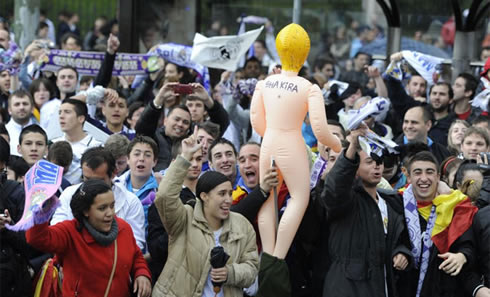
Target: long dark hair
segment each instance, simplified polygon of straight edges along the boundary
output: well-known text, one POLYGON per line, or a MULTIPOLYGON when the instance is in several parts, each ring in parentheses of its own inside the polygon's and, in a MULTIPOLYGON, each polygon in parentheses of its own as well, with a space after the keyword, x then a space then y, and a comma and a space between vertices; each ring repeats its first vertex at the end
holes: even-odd
POLYGON ((93 179, 85 182, 78 188, 73 197, 70 203, 70 207, 72 211, 73 215, 79 224, 77 228, 80 232, 83 227, 84 212, 89 210, 94 201, 95 197, 100 194, 107 193, 105 192, 111 191, 111 187, 102 180, 98 179, 93 179))
MULTIPOLYGON (((33 99, 34 97, 34 93, 36 93, 40 88, 41 84, 47 89, 50 94, 49 96, 49 100, 48 101, 52 99, 56 96, 56 90, 52 83, 49 79, 42 77, 37 79, 33 80, 29 88, 29 92, 32 96, 33 99)), ((37 107, 40 108, 40 107, 41 106, 37 107)))

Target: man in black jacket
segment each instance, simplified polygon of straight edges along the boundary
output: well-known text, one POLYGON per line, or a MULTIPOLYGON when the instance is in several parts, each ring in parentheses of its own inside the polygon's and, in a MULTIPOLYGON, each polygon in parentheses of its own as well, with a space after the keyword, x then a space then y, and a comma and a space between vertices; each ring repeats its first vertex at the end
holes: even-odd
POLYGON ((429 137, 434 141, 443 145, 443 146, 447 146, 448 133, 450 126, 455 119, 456 121, 456 115, 452 112, 450 112, 449 108, 453 98, 453 92, 451 87, 448 83, 444 82, 439 82, 430 87, 429 95, 429 99, 432 113, 434 121, 431 128, 429 132, 429 137))
MULTIPOLYGON (((168 83, 163 85, 154 100, 149 102, 142 114, 135 128, 136 134, 140 134, 153 137, 159 146, 159 151, 158 162, 154 170, 157 171, 165 169, 169 166, 171 159, 171 150, 172 146, 176 140, 180 140, 188 134, 191 127, 192 119, 191 113, 186 105, 178 105, 170 109, 164 119, 164 127, 157 129, 160 116, 164 108, 165 101, 175 96, 174 89, 177 83, 168 83)), ((229 120, 228 115, 220 103, 211 99, 202 86, 197 84, 192 84, 194 100, 205 102, 207 112, 211 121, 220 126, 220 135, 222 135, 229 124, 229 120)))
POLYGON ((397 296, 395 270, 404 270, 409 263, 408 235, 403 223, 403 218, 400 207, 397 212, 394 208, 396 195, 388 195, 377 191, 376 187, 382 178, 383 164, 375 161, 360 148, 358 138, 366 134, 368 129, 364 126, 352 131, 350 145, 339 157, 326 178, 324 190, 322 194, 327 211, 329 232, 328 247, 330 263, 324 283, 323 296, 397 296))
POLYGON ((487 206, 480 209, 474 218, 473 225, 473 230, 475 238, 476 243, 477 261, 479 267, 479 271, 483 276, 483 284, 478 285, 473 291, 473 296, 479 297, 482 296, 490 296, 490 206, 487 206))
POLYGON ((165 84, 160 90, 158 94, 153 101, 150 101, 141 115, 139 120, 135 126, 136 134, 139 134, 151 137, 156 141, 159 147, 158 161, 153 170, 158 171, 165 169, 169 166, 171 159, 171 150, 174 143, 184 138, 189 132, 191 125, 191 115, 187 107, 183 105, 178 105, 170 110, 164 119, 164 126, 158 128, 158 123, 162 113, 165 99, 174 95, 171 84, 165 84))
POLYGON ((30 249, 25 239, 24 232, 17 232, 11 231, 5 228, 6 223, 13 225, 22 217, 24 206, 24 190, 21 184, 11 180, 7 180, 5 171, 10 154, 9 144, 4 139, 0 137, 0 273, 1 277, 0 284, 0 295, 7 297, 19 296, 23 297, 32 296, 31 281, 28 262, 30 249))

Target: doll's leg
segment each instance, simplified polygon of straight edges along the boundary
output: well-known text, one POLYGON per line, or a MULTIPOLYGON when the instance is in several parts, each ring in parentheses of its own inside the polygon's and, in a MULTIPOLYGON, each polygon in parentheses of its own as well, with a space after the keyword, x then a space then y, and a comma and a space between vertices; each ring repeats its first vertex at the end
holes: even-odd
MULTIPOLYGON (((274 250, 276 238, 276 224, 274 204, 274 197, 270 194, 268 198, 264 203, 260 209, 258 213, 258 225, 263 251, 271 255, 274 250)), ((265 147, 261 148, 260 165, 260 180, 262 180, 268 168, 270 168, 270 155, 265 147)))
POLYGON ((284 213, 282 216, 277 233, 277 239, 274 251, 273 256, 283 259, 285 258, 299 226, 309 202, 309 170, 308 161, 304 151, 304 146, 299 146, 299 150, 292 155, 296 158, 288 158, 281 161, 281 172, 288 188, 291 197, 284 213))

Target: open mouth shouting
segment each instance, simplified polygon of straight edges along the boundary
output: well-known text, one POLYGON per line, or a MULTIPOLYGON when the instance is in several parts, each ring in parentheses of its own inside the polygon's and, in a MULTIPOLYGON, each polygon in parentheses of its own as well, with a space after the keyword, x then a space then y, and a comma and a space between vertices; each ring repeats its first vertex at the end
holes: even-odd
POLYGON ((255 170, 245 170, 244 174, 245 174, 244 178, 247 180, 247 184, 254 185, 256 185, 258 183, 257 180, 257 172, 256 174, 255 170))

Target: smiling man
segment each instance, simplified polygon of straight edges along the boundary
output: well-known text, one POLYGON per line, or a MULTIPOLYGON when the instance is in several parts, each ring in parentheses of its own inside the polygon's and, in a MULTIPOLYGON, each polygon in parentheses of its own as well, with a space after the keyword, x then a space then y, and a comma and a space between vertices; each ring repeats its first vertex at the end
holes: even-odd
POLYGON ((164 119, 164 126, 158 129, 158 123, 164 107, 165 98, 174 95, 172 86, 165 83, 154 100, 149 102, 137 123, 135 129, 137 134, 148 136, 153 138, 158 145, 159 151, 157 163, 155 167, 155 171, 159 171, 167 168, 171 161, 171 151, 173 144, 188 135, 191 124, 191 115, 188 109, 185 105, 179 105, 170 109, 167 115, 164 119))
POLYGON ((74 99, 65 99, 59 107, 59 124, 64 135, 51 141, 56 142, 63 140, 69 142, 72 148, 73 154, 72 162, 68 171, 63 175, 72 185, 81 182, 82 171, 80 167, 80 163, 83 153, 89 148, 103 145, 92 136, 88 134, 82 129, 87 116, 87 105, 81 101, 74 99))
POLYGON ((479 278, 469 277, 471 270, 471 260, 474 256, 472 246, 473 238, 471 227, 473 217, 477 210, 471 203, 468 197, 459 191, 451 191, 447 185, 439 181, 438 163, 434 155, 427 151, 421 151, 410 158, 407 165, 409 187, 403 193, 403 200, 405 219, 408 226, 411 245, 411 253, 415 263, 414 268, 410 270, 403 284, 407 296, 475 296, 475 289, 480 285, 479 278))
POLYGON ((237 167, 237 153, 234 146, 231 142, 224 138, 220 138, 215 141, 210 147, 208 153, 208 159, 210 166, 214 171, 218 171, 224 175, 229 179, 232 184, 233 188, 235 188, 240 178, 240 174, 237 167))
POLYGON ((432 126, 432 116, 429 110, 421 105, 408 109, 404 116, 403 125, 403 134, 395 140, 398 145, 403 145, 414 142, 421 142, 427 144, 438 161, 441 162, 451 154, 446 147, 434 141, 427 136, 432 126))

